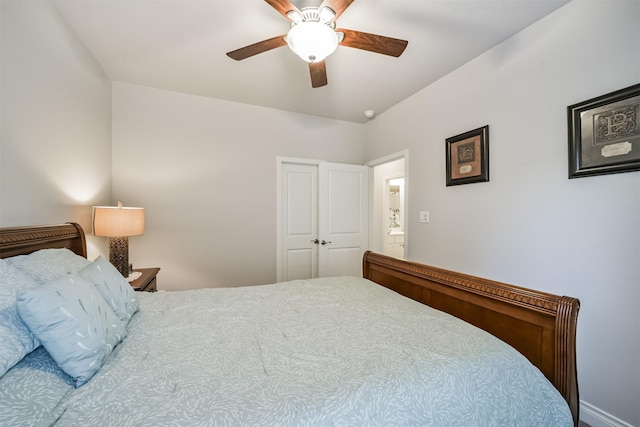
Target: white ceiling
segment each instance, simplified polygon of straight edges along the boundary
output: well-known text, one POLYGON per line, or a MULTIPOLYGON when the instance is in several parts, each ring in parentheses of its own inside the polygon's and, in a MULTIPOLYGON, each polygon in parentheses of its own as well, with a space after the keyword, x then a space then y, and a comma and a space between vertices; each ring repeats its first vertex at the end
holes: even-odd
POLYGON ((285 46, 241 61, 235 61, 226 56, 226 52, 288 32, 289 22, 263 0, 54 0, 57 9, 94 55, 112 80, 360 123, 365 122, 364 110, 374 110, 379 114, 565 4, 570 0, 356 0, 336 22, 340 27, 409 40, 408 46, 402 57, 396 58, 341 46, 326 60, 328 86, 312 89, 308 66, 285 46))

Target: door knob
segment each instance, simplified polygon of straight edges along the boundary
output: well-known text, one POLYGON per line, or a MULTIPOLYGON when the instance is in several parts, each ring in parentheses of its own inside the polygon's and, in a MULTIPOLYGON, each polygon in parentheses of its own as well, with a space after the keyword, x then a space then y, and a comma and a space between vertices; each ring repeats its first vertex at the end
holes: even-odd
POLYGON ((323 245, 331 244, 333 242, 329 241, 322 240, 321 243, 323 245))
POLYGON ((309 241, 317 245, 318 243, 319 245, 319 241, 318 239, 314 239, 309 241))

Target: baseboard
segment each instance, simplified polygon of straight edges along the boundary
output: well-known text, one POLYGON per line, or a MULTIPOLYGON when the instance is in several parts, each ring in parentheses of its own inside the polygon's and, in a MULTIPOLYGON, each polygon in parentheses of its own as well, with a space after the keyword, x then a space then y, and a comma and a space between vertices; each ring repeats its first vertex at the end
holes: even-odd
POLYGON ((586 423, 592 427, 633 427, 632 425, 610 414, 605 412, 598 408, 582 400, 580 402, 580 421, 586 423))

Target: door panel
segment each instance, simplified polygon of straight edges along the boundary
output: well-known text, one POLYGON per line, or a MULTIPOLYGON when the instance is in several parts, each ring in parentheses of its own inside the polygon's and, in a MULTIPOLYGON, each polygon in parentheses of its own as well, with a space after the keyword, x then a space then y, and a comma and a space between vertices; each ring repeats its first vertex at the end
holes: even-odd
POLYGON ((318 169, 316 165, 282 164, 281 173, 281 237, 281 260, 279 280, 305 279, 317 276, 318 245, 312 242, 317 238, 318 186, 318 169))
POLYGON ((368 168, 364 166, 332 163, 322 163, 318 166, 320 170, 319 187, 319 240, 326 243, 319 246, 319 261, 318 268, 320 277, 343 275, 352 275, 361 276, 361 258, 368 245, 368 168))
POLYGON ((288 187, 287 202, 288 219, 287 224, 287 232, 288 236, 298 236, 305 237, 315 236, 317 226, 315 212, 317 209, 317 204, 315 200, 317 196, 315 189, 317 180, 315 170, 303 171, 289 171, 287 174, 287 183, 288 187))
MULTIPOLYGON (((355 247, 344 247, 334 248, 328 247, 326 248, 328 260, 324 277, 333 276, 342 276, 347 275, 361 277, 362 275, 362 262, 363 250, 359 245, 355 247)), ((319 251, 322 253, 322 249, 319 251)))
POLYGON ((328 208, 328 228, 327 232, 332 235, 343 234, 360 233, 361 227, 360 197, 358 197, 361 190, 360 171, 330 171, 328 177, 328 200, 329 204, 328 208))
POLYGON ((317 258, 317 251, 310 249, 289 249, 287 252, 287 265, 286 280, 308 279, 314 277, 314 266, 318 263, 314 260, 317 258))

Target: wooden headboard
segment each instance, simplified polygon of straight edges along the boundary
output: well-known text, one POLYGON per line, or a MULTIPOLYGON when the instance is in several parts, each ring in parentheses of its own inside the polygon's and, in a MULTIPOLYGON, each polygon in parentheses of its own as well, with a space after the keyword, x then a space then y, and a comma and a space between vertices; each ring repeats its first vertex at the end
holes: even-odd
POLYGON ((0 231, 0 258, 5 258, 18 255, 28 254, 40 249, 51 248, 67 248, 71 250, 75 253, 84 257, 87 256, 85 235, 83 230, 79 224, 73 223, 55 225, 1 228, 0 231))
POLYGON ((485 330, 516 348, 541 370, 565 398, 573 414, 574 424, 578 426, 579 412, 579 400, 576 365, 576 325, 580 303, 578 299, 550 294, 406 261, 396 259, 366 251, 363 258, 363 276, 368 279, 422 303, 453 315, 485 330))

